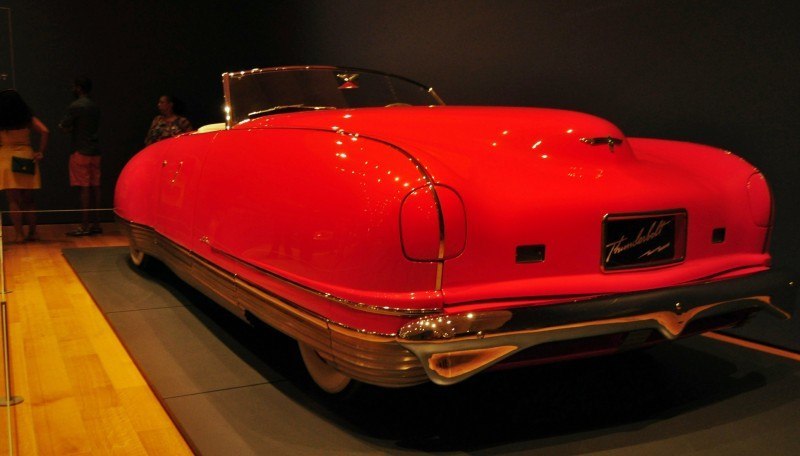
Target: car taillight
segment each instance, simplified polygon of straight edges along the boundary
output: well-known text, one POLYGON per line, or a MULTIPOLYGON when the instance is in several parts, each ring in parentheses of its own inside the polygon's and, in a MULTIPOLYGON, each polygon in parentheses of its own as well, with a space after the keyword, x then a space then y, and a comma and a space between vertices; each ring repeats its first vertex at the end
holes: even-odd
POLYGON ((774 204, 768 184, 763 174, 756 172, 750 176, 747 186, 751 215, 754 223, 759 226, 763 227, 767 227, 767 232, 765 237, 762 251, 766 254, 769 250, 769 245, 771 240, 772 228, 774 221, 774 204))
POLYGON ((753 221, 757 225, 763 227, 767 227, 772 225, 772 200, 770 190, 764 176, 759 172, 750 176, 747 185, 750 209, 753 221))
POLYGON ((437 261, 452 258, 461 254, 464 248, 466 236, 466 224, 464 207, 461 199, 455 191, 446 186, 437 185, 418 188, 405 197, 402 204, 400 218, 401 242, 404 254, 408 259, 416 261, 437 261))

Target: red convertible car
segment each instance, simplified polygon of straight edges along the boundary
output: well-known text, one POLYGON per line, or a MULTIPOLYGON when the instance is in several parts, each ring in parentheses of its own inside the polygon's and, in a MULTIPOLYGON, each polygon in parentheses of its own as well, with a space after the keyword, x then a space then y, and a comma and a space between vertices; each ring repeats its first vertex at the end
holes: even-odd
POLYGON ((313 379, 327 392, 340 392, 354 380, 393 388, 423 383, 454 384, 488 368, 517 366, 619 351, 740 324, 759 310, 788 319, 797 294, 793 274, 771 269, 768 247, 773 221, 773 201, 764 176, 751 164, 723 149, 681 142, 627 137, 613 124, 591 115, 555 109, 445 106, 434 90, 402 77, 361 69, 316 66, 260 69, 223 74, 226 122, 149 146, 130 160, 118 180, 115 205, 117 217, 130 239, 131 259, 137 266, 154 256, 182 278, 240 317, 261 320, 297 340, 304 361, 313 379))

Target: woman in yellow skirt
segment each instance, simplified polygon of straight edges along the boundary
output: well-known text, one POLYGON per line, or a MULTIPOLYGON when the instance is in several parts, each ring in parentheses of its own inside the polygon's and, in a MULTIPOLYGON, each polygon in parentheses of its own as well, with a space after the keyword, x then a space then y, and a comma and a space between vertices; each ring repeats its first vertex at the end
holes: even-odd
POLYGON ((15 231, 15 242, 22 242, 36 239, 36 222, 33 190, 41 188, 41 180, 38 163, 42 159, 49 135, 49 131, 45 125, 33 115, 29 107, 15 90, 2 90, 0 94, 0 190, 5 190, 7 196, 10 215, 15 231), (37 152, 31 148, 31 131, 37 132, 40 136, 37 152), (23 226, 23 216, 29 227, 26 236, 23 226))

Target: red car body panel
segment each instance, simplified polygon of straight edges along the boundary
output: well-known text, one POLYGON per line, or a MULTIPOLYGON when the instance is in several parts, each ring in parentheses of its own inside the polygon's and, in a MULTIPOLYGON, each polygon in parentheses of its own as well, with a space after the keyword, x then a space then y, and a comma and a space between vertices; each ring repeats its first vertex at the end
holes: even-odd
POLYGON ((150 230, 231 277, 231 292, 221 292, 223 304, 235 311, 242 307, 235 288, 239 278, 321 319, 325 324, 393 338, 421 315, 470 315, 483 311, 489 320, 511 309, 528 309, 748 276, 770 269, 767 242, 773 219, 771 193, 761 173, 743 159, 720 149, 682 142, 625 137, 613 124, 590 115, 549 108, 421 107, 334 109, 265 115, 222 130, 189 134, 148 147, 133 158, 118 179, 115 205, 119 218, 150 230), (632 216, 646 217, 650 214, 673 214, 682 224, 676 242, 682 246, 673 261, 613 270, 603 265, 609 241, 603 238, 605 221, 632 216), (515 256, 528 247, 542 257, 527 261, 515 256))
MULTIPOLYGON (((287 114, 253 120, 230 130, 184 136, 148 149, 135 159, 120 178, 120 195, 127 195, 128 175, 149 167, 147 188, 158 189, 156 201, 149 193, 136 212, 128 213, 126 200, 116 201, 120 217, 148 224, 177 243, 234 273, 255 275, 216 250, 245 260, 294 282, 350 301, 394 308, 432 308, 495 300, 507 306, 563 298, 630 292, 704 280, 736 269, 766 269, 770 259, 763 247, 768 228, 754 223, 747 192, 748 179, 759 171, 740 158, 715 148, 679 142, 625 138, 612 124, 592 116, 564 111, 524 108, 440 107, 404 107, 287 114), (600 268, 601 223, 607 214, 656 212, 683 207, 690 218, 685 260, 679 264, 634 271, 604 273, 600 268), (435 288, 436 265, 431 261, 412 261, 404 254, 400 231, 401 203, 416 189, 424 189, 425 179, 410 160, 385 141, 417 157, 436 182, 454 188, 460 201, 449 205, 464 212, 451 218, 466 221, 452 232, 464 232, 453 249, 459 254, 445 261, 441 291, 435 288), (545 244, 547 261, 525 264, 513 262, 516 245, 545 244), (579 137, 624 137, 624 141, 613 149, 583 144, 579 137), (711 233, 715 227, 727 227, 725 243, 712 244, 711 233), (214 248, 200 242, 201 238, 212 239, 214 248)), ((347 322, 372 331, 398 330, 359 321, 347 322)), ((311 308, 316 313, 329 317, 331 308, 311 308)))
POLYGON ((437 107, 294 114, 256 122, 268 128, 306 127, 316 125, 389 140, 418 157, 436 181, 458 190, 468 219, 464 253, 445 263, 443 289, 447 305, 479 300, 615 293, 660 287, 707 278, 735 268, 767 266, 769 259, 763 248, 767 228, 751 224, 746 182, 757 170, 743 160, 719 149, 678 142, 629 139, 613 149, 592 147, 578 141, 583 137, 624 137, 610 123, 584 114, 542 109, 437 107), (610 275, 599 270, 600 225, 606 214, 650 212, 685 207, 692 222, 684 264, 652 270, 610 275), (513 255, 516 245, 547 244, 547 261, 533 264, 514 264, 513 255), (711 233, 715 227, 728 227, 726 243, 712 244, 711 233), (680 162, 687 154, 689 163, 680 162))

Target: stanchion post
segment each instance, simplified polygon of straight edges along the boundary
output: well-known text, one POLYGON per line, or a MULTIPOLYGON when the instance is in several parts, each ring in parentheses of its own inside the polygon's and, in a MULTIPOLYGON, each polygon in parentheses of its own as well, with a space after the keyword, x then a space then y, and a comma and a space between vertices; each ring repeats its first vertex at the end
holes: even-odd
MULTIPOLYGON (((5 263, 4 261, 2 223, 3 215, 10 211, 0 211, 0 330, 2 333, 2 352, 4 367, 4 397, 0 397, 0 407, 6 407, 7 423, 8 455, 13 456, 14 452, 12 429, 12 424, 11 407, 25 401, 21 396, 14 396, 12 392, 11 369, 7 304, 7 295, 11 292, 6 289, 5 263)), ((84 212, 84 209, 76 209, 74 210, 60 210, 51 212, 84 212)), ((45 212, 43 211, 15 211, 16 213, 37 212, 45 212)), ((101 209, 88 209, 91 211, 106 211, 111 209, 101 209)))
POLYGON ((4 366, 4 382, 5 396, 0 399, 0 406, 9 407, 23 402, 23 398, 18 396, 13 396, 11 389, 11 369, 8 331, 7 306, 7 294, 9 293, 6 289, 6 283, 4 255, 3 248, 2 219, 3 212, 0 210, 0 315, 0 322, 2 333, 3 360, 4 366))
MULTIPOLYGON (((13 396, 11 389, 11 376, 10 372, 11 368, 9 343, 8 336, 7 303, 6 295, 11 292, 6 290, 6 280, 3 247, 2 220, 2 216, 12 211, 0 211, 0 321, 0 330, 2 330, 3 361, 5 366, 4 373, 4 384, 5 396, 0 398, 0 407, 9 407, 20 403, 25 400, 19 396, 13 396)), ((13 211, 14 213, 23 214, 31 212, 39 213, 46 212, 84 212, 88 209, 73 209, 74 210, 38 211, 13 211)), ((89 209, 88 211, 106 211, 114 209, 102 208, 89 209)))

